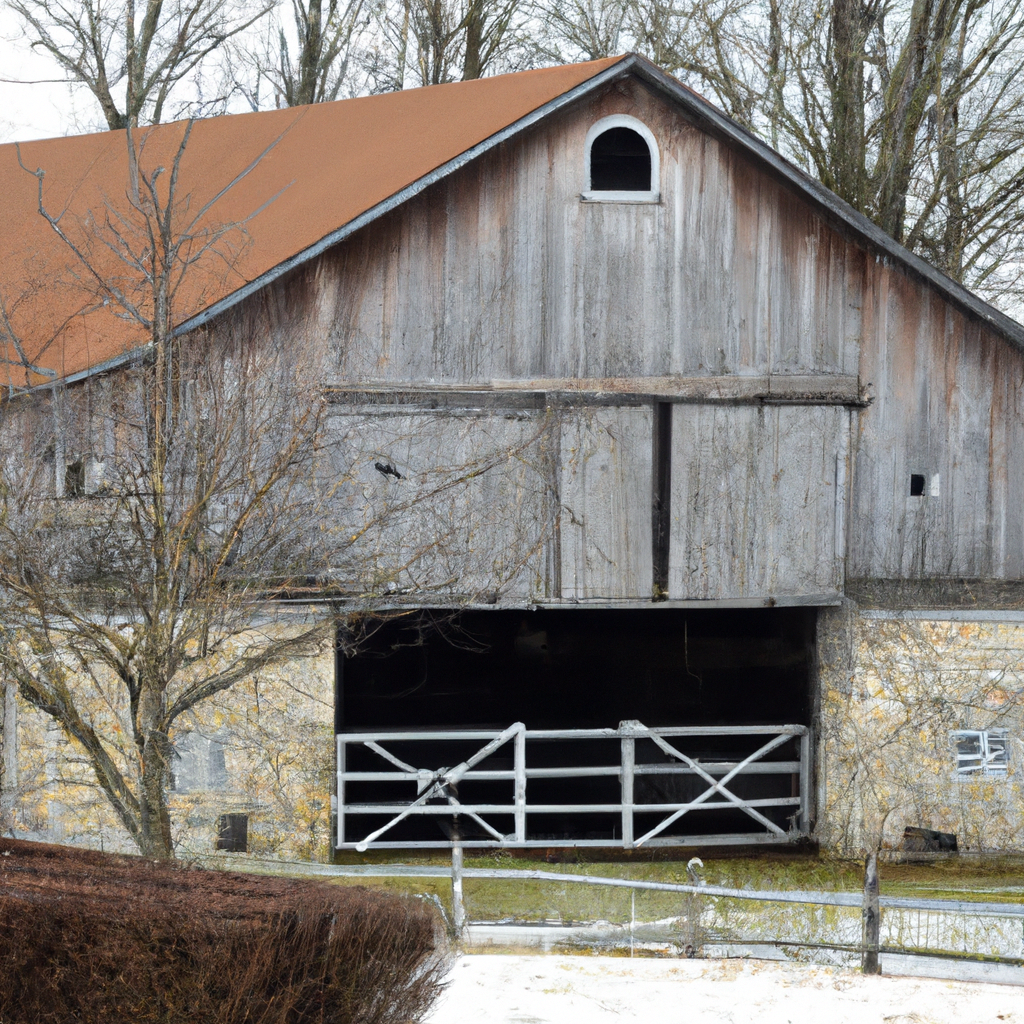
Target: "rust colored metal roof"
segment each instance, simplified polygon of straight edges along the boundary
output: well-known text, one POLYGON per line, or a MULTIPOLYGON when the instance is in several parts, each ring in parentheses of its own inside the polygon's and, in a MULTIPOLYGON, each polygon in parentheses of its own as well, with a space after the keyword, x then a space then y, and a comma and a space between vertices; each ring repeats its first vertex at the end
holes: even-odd
MULTIPOLYGON (((597 86, 624 58, 611 59, 297 108, 213 118, 195 122, 180 164, 178 230, 200 211, 193 254, 224 232, 183 278, 175 304, 176 322, 186 329, 337 240, 339 228, 355 229, 390 200, 401 201, 428 184, 435 174, 471 158, 483 143, 572 97, 581 85, 597 86)), ((115 301, 103 303, 92 271, 123 289, 125 301, 146 310, 146 289, 138 286, 139 275, 122 257, 125 251, 142 255, 146 248, 129 189, 128 145, 124 131, 0 146, 0 297, 9 328, 0 381, 18 388, 74 376, 117 360, 148 341, 148 332, 115 301), (39 194, 68 237, 64 241, 39 212, 39 194)), ((187 124, 180 122, 136 132, 143 170, 164 166, 157 188, 165 187, 187 124)))
MULTIPOLYGON (((865 246, 927 282, 946 300, 1024 350, 1023 327, 898 244, 867 219, 700 96, 640 56, 628 56, 293 109, 212 118, 196 123, 180 166, 181 223, 202 210, 192 255, 225 225, 233 225, 183 279, 175 304, 177 330, 188 331, 329 247, 497 143, 604 83, 632 73, 679 107, 703 130, 745 153, 754 163, 798 192, 828 220, 865 246)), ((145 293, 116 251, 124 240, 136 254, 144 249, 129 193, 128 150, 124 131, 0 146, 0 382, 21 389, 58 378, 71 379, 115 365, 148 342, 148 332, 113 302, 100 306, 90 267, 108 284, 121 285, 126 302, 144 301, 145 293), (81 260, 39 214, 40 183, 32 171, 44 170, 41 189, 44 204, 85 258, 81 260)), ((182 122, 141 131, 143 168, 170 167, 187 125, 182 122)))

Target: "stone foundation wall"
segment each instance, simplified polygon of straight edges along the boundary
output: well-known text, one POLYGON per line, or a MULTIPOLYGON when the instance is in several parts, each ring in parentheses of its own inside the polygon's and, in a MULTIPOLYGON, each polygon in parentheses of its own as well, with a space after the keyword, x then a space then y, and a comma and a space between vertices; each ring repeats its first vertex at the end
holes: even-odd
MULTIPOLYGON (((219 816, 228 813, 248 814, 248 852, 259 855, 311 860, 329 860, 334 763, 333 734, 333 653, 318 657, 297 660, 247 679, 179 719, 171 737, 177 752, 173 768, 175 784, 170 798, 176 853, 181 858, 214 853, 219 816)), ((10 754, 5 755, 4 794, 0 831, 13 836, 127 852, 138 851, 94 781, 91 768, 50 718, 19 699, 6 701, 7 752, 14 736, 9 711, 16 704, 16 779, 10 754)), ((88 702, 89 713, 117 743, 129 743, 124 709, 117 706, 114 687, 106 693, 97 685, 88 702)))
POLYGON ((825 610, 819 619, 818 832, 824 848, 855 856, 870 848, 899 848, 906 825, 955 833, 962 851, 1024 850, 1024 614, 1019 612, 862 610, 849 603, 845 607, 825 610), (1008 729, 1008 764, 1006 777, 958 774, 954 731, 1008 729))
MULTIPOLYGON (((819 692, 816 719, 818 749, 817 833, 825 850, 857 856, 870 847, 898 848, 906 825, 955 833, 963 851, 1024 851, 1024 612, 866 610, 848 602, 844 607, 822 610, 818 625, 819 692), (1008 729, 1008 764, 1006 777, 959 776, 952 733, 964 730, 1008 729)), ((319 861, 329 859, 334 762, 333 735, 333 654, 327 653, 258 674, 207 702, 196 713, 180 719, 172 739, 178 754, 171 802, 177 853, 182 858, 214 852, 220 814, 247 813, 249 853, 319 861)), ((92 779, 90 767, 47 716, 10 697, 4 703, 3 799, 0 808, 0 831, 22 837, 132 852, 133 844, 92 779), (11 708, 17 716, 16 758, 12 753, 11 708)), ((129 743, 123 710, 97 685, 89 713, 119 743, 129 743)))

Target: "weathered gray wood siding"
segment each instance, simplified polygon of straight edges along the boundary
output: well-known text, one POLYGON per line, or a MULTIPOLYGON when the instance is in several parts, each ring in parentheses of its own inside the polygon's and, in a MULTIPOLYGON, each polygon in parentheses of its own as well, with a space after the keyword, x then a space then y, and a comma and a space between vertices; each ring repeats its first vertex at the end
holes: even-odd
POLYGON ((764 596, 775 598, 834 594, 842 587, 842 513, 848 422, 848 410, 834 406, 730 406, 680 405, 674 410, 669 598, 715 600, 764 596))
POLYGON ((651 406, 572 410, 563 414, 560 435, 560 483, 559 506, 560 562, 559 587, 561 597, 576 600, 650 598, 652 594, 652 462, 653 416, 651 406))
MULTIPOLYGON (((652 595, 653 406, 659 398, 674 404, 669 597, 683 599, 811 597, 841 591, 845 578, 957 575, 1024 579, 1024 437, 1020 394, 1024 362, 1010 344, 957 312, 940 293, 846 237, 801 197, 739 152, 715 140, 638 82, 624 82, 551 117, 385 216, 263 295, 282 345, 296 329, 324 340, 327 379, 373 388, 483 389, 504 394, 514 408, 516 392, 578 387, 589 395, 562 413, 544 502, 532 511, 547 533, 544 568, 527 590, 551 600, 646 599, 652 595), (650 205, 584 204, 584 138, 591 123, 612 112, 643 119, 661 144, 661 202, 650 205), (875 397, 866 409, 810 397, 805 407, 765 407, 743 392, 744 383, 801 377, 857 382, 875 397), (684 378, 728 383, 729 398, 686 395, 672 383, 684 378), (938 497, 910 498, 910 473, 938 476, 938 497), (616 391, 651 397, 614 406, 616 391)), ((476 543, 502 545, 500 530, 476 543)))
POLYGON ((406 405, 343 406, 335 410, 329 423, 336 484, 336 514, 351 542, 336 575, 343 589, 356 580, 372 595, 429 595, 436 600, 537 602, 551 600, 648 599, 651 595, 651 411, 649 407, 513 410, 472 408, 470 397, 429 413, 406 405), (376 465, 393 468, 400 476, 382 473, 376 465))
POLYGON ((365 380, 473 383, 533 378, 792 373, 857 373, 861 329, 860 295, 867 256, 842 242, 804 203, 688 122, 637 84, 627 84, 553 117, 428 190, 336 249, 318 268, 314 300, 320 325, 328 324, 338 375, 365 380), (650 205, 583 203, 585 134, 598 117, 625 112, 641 117, 661 143, 661 203, 650 205))
POLYGON ((876 398, 860 417, 852 495, 848 576, 896 579, 959 576, 980 579, 1024 579, 1024 417, 1021 388, 1024 383, 1024 360, 1018 350, 978 322, 967 319, 937 294, 881 262, 874 268, 863 298, 866 326, 860 373, 876 398), (925 476, 925 496, 910 496, 910 474, 925 476))
POLYGON ((508 413, 469 407, 447 409, 443 415, 404 406, 340 407, 329 420, 330 454, 335 464, 335 524, 351 540, 334 573, 340 589, 379 597, 421 595, 443 602, 453 598, 482 603, 543 600, 551 595, 552 583, 548 553, 556 520, 550 483, 553 473, 552 447, 558 443, 558 422, 544 410, 508 413))

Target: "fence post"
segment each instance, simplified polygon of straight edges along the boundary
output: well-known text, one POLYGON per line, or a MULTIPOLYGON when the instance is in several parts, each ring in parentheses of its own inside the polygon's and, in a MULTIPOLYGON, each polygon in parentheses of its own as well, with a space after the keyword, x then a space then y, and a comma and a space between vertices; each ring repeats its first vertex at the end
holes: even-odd
POLYGON ((810 834, 811 820, 811 761, 812 755, 810 730, 808 729, 800 736, 800 769, 799 786, 800 808, 800 831, 806 834, 810 834))
POLYGON ((463 850, 456 820, 452 849, 452 883, 453 905, 453 926, 456 941, 461 941, 465 925, 465 910, 463 896, 463 850))
POLYGON ((515 813, 515 826, 516 842, 525 843, 526 839, 526 785, 527 781, 526 772, 526 744, 525 725, 516 734, 514 744, 514 751, 515 791, 514 795, 515 813))
POLYGON ((621 807, 623 848, 630 849, 634 844, 634 828, 633 815, 634 793, 635 742, 632 732, 632 723, 620 723, 620 729, 625 733, 621 739, 621 807))
POLYGON ((865 866, 863 920, 863 941, 862 972, 866 974, 881 974, 879 959, 881 914, 879 898, 879 882, 876 853, 872 852, 867 855, 865 866))

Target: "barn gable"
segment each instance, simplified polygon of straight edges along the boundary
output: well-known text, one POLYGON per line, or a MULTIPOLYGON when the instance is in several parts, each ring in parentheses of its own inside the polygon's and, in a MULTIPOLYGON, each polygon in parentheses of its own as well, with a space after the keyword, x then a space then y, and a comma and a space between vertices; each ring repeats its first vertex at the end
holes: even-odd
MULTIPOLYGON (((1024 579, 1024 518, 1015 500, 1019 471, 1006 454, 1020 448, 1021 327, 915 258, 708 104, 638 57, 491 80, 404 97, 342 102, 284 118, 284 112, 201 122, 191 174, 210 171, 211 132, 249 133, 256 160, 220 167, 244 185, 231 209, 276 195, 245 227, 250 236, 228 276, 203 278, 184 304, 179 331, 252 315, 282 345, 297 333, 321 346, 322 376, 352 408, 404 389, 415 421, 432 402, 457 410, 459 392, 487 392, 489 402, 536 425, 538 408, 562 410, 541 490, 554 496, 532 511, 550 535, 536 564, 512 589, 519 599, 834 603, 852 580, 870 588, 882 579, 1024 579), (656 197, 621 203, 588 194, 588 144, 605 120, 640 125, 654 144, 656 197), (363 145, 368 122, 390 111, 392 145, 418 124, 458 122, 440 141, 416 143, 423 152, 381 182, 363 166, 385 144, 363 145), (309 134, 331 128, 359 143, 336 170, 309 134), (304 151, 316 155, 312 177, 302 170, 304 151)), ((135 351, 125 319, 90 301, 82 316, 58 307, 60 330, 41 317, 22 349, 47 372, 77 377, 108 368, 135 351)), ((118 142, 107 135, 55 141, 21 155, 31 164, 85 146, 92 161, 71 198, 85 203, 118 168, 102 155, 118 142)), ((427 448, 404 452, 411 465, 439 458, 443 421, 429 416, 430 429, 409 429, 427 448)), ((52 293, 43 287, 14 305, 24 322, 52 293)), ((16 195, 34 182, 19 166, 16 195)), ((491 436, 517 444, 506 425, 491 436)))

